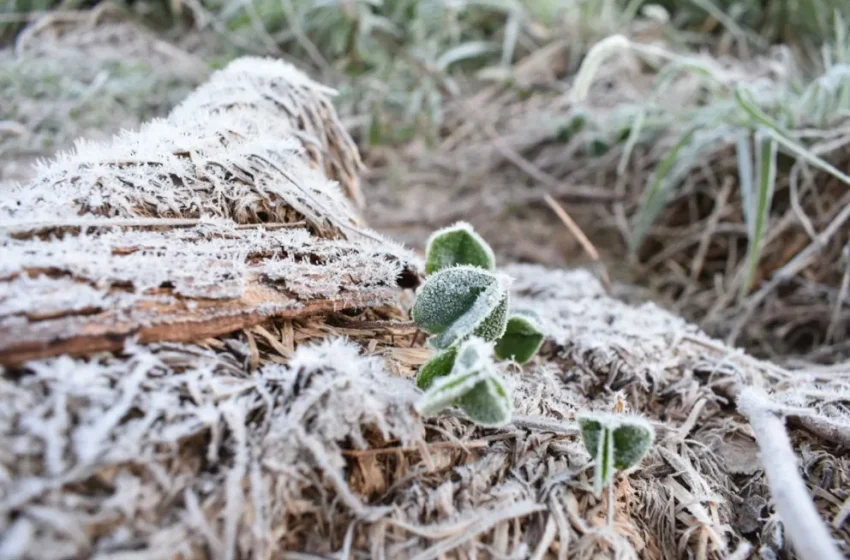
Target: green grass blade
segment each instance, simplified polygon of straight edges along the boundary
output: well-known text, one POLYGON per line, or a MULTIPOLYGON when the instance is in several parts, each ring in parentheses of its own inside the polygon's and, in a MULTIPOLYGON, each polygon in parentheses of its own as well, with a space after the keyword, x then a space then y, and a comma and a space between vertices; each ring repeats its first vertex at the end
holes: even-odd
POLYGON ((736 139, 736 147, 739 181, 743 206, 743 212, 747 228, 748 236, 750 240, 754 237, 755 225, 755 213, 753 196, 754 188, 752 149, 750 143, 750 136, 747 131, 741 130, 736 139))
POLYGON ((741 298, 745 297, 752 285, 759 262, 763 244, 764 236, 766 232, 769 213, 775 185, 777 167, 776 163, 777 149, 777 143, 770 133, 759 133, 757 137, 758 149, 757 155, 758 174, 758 187, 755 223, 749 245, 746 269, 745 281, 742 287, 741 298))
POLYGON ((681 152, 690 142, 699 127, 692 127, 679 140, 658 165, 635 220, 635 224, 630 244, 630 251, 635 252, 639 249, 649 229, 666 204, 669 198, 670 191, 675 183, 675 173, 673 173, 681 152))
POLYGON ((846 184, 850 186, 850 176, 844 173, 793 140, 789 133, 755 104, 749 92, 740 87, 735 89, 735 98, 741 108, 757 123, 768 129, 776 142, 784 147, 795 155, 817 167, 829 173, 846 184))

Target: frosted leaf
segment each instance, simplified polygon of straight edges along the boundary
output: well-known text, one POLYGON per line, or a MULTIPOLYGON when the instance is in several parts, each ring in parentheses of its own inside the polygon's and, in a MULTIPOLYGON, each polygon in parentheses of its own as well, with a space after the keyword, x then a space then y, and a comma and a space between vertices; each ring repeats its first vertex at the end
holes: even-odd
POLYGON ((495 377, 491 377, 479 382, 458 400, 457 404, 465 412, 469 418, 478 424, 486 426, 500 426, 510 421, 513 409, 512 399, 499 378, 495 377))
POLYGON ((654 428, 643 418, 631 415, 590 412, 581 414, 578 419, 584 444, 587 451, 595 459, 594 490, 597 495, 605 485, 609 484, 615 471, 629 468, 637 464, 648 452, 654 439, 654 428))
POLYGON ((471 338, 459 346, 456 352, 456 359, 449 375, 443 376, 433 380, 430 387, 423 397, 416 405, 417 410, 420 414, 427 415, 433 414, 451 405, 480 382, 493 374, 492 347, 481 339, 471 338))
POLYGON ((631 420, 627 423, 623 423, 617 428, 613 430, 614 456, 614 466, 618 469, 628 469, 635 465, 648 453, 654 439, 654 431, 650 425, 641 418, 631 420))
POLYGON ((509 279, 503 275, 497 275, 472 266, 461 266, 440 271, 428 279, 418 294, 412 313, 414 321, 425 331, 437 335, 431 342, 435 348, 447 348, 474 334, 491 342, 503 334, 507 319, 509 279))
POLYGON ((512 359, 521 364, 525 364, 537 353, 545 338, 540 329, 539 321, 533 312, 519 312, 515 311, 508 320, 504 335, 496 342, 495 353, 501 359, 512 359))
POLYGON ((457 354, 457 347, 453 347, 440 353, 433 357, 421 367, 417 375, 416 380, 417 387, 423 390, 427 390, 437 378, 443 377, 449 375, 454 365, 457 354))
POLYGON ((425 272, 430 275, 443 269, 459 265, 466 265, 475 266, 490 270, 495 269, 495 257, 491 248, 473 229, 468 223, 460 222, 454 225, 437 231, 432 234, 427 243, 425 272))

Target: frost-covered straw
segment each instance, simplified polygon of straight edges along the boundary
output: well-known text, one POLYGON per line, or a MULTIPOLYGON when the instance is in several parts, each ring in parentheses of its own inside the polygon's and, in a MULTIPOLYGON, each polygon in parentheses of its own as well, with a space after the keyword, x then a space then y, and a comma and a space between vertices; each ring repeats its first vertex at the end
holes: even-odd
POLYGON ((738 410, 750 421, 763 457, 762 464, 766 474, 774 503, 798 555, 804 560, 841 560, 843 556, 838 549, 830 532, 822 520, 797 469, 797 459, 785 430, 782 419, 774 412, 768 399, 759 389, 745 388, 738 397, 738 410))

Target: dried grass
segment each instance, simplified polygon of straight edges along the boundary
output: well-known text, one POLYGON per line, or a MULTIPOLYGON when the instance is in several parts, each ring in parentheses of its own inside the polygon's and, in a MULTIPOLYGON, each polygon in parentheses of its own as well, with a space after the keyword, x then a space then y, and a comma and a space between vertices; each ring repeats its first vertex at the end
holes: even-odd
MULTIPOLYGON (((738 299, 747 273, 748 229, 740 191, 735 101, 714 96, 707 81, 689 72, 658 72, 628 50, 608 59, 595 79, 587 106, 576 106, 567 93, 563 74, 541 74, 540 68, 565 69, 571 52, 570 45, 558 43, 517 65, 510 85, 489 87, 458 101, 448 111, 441 141, 433 150, 415 142, 397 151, 375 149, 370 152, 368 181, 378 185, 368 217, 375 227, 414 243, 426 232, 460 218, 470 221, 506 258, 549 264, 588 263, 575 237, 558 224, 558 218, 545 207, 547 194, 563 202, 570 216, 598 249, 616 281, 648 288, 649 297, 692 320, 712 334, 776 360, 828 362, 850 356, 845 340, 850 328, 846 291, 849 194, 841 180, 791 153, 780 155, 774 198, 751 290, 742 301, 738 299), (664 194, 669 200, 654 222, 644 224, 648 186, 688 127, 707 121, 685 150, 669 161, 668 182, 678 176, 678 186, 664 194), (647 227, 644 241, 636 255, 628 252, 642 227, 647 227), (664 121, 666 106, 675 107, 674 115, 664 121), (649 102, 650 117, 640 116, 649 102), (675 122, 689 116, 700 121, 675 122)), ((689 62, 712 73, 727 89, 741 85, 773 93, 781 105, 793 89, 794 69, 783 59, 716 59, 704 54, 689 62)), ((815 110, 799 119, 812 125, 792 131, 794 140, 842 170, 850 163, 850 141, 846 117, 839 111, 821 122, 815 110)), ((786 109, 796 111, 808 103, 803 95, 786 109)))

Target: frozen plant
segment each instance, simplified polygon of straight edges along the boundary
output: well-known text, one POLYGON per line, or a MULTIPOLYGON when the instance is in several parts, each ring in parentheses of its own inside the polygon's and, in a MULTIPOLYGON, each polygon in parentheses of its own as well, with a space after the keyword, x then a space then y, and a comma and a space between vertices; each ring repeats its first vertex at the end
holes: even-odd
POLYGON ((434 233, 428 241, 425 271, 429 276, 417 295, 412 311, 412 318, 421 329, 430 334, 429 345, 437 353, 420 369, 416 385, 426 393, 419 407, 421 414, 433 414, 451 405, 459 406, 474 421, 484 425, 499 425, 511 420, 511 398, 497 374, 492 355, 494 351, 500 359, 512 359, 521 364, 527 363, 538 351, 544 339, 536 315, 526 312, 511 312, 509 292, 510 277, 494 272, 495 259, 492 249, 468 224, 462 222, 434 233))
POLYGON ((579 415, 578 420, 585 448, 595 461, 594 474, 594 492, 598 498, 604 486, 609 486, 609 524, 613 516, 612 478, 616 470, 625 470, 637 465, 650 449, 655 437, 654 429, 646 420, 638 416, 616 413, 586 412, 579 415))
POLYGON ((511 419, 512 401, 508 392, 496 373, 492 357, 493 351, 490 344, 477 337, 473 337, 439 356, 445 356, 450 353, 456 357, 448 375, 433 377, 425 394, 416 406, 418 413, 425 415, 434 414, 447 407, 456 404, 462 408, 470 419, 482 425, 502 425, 511 419))

